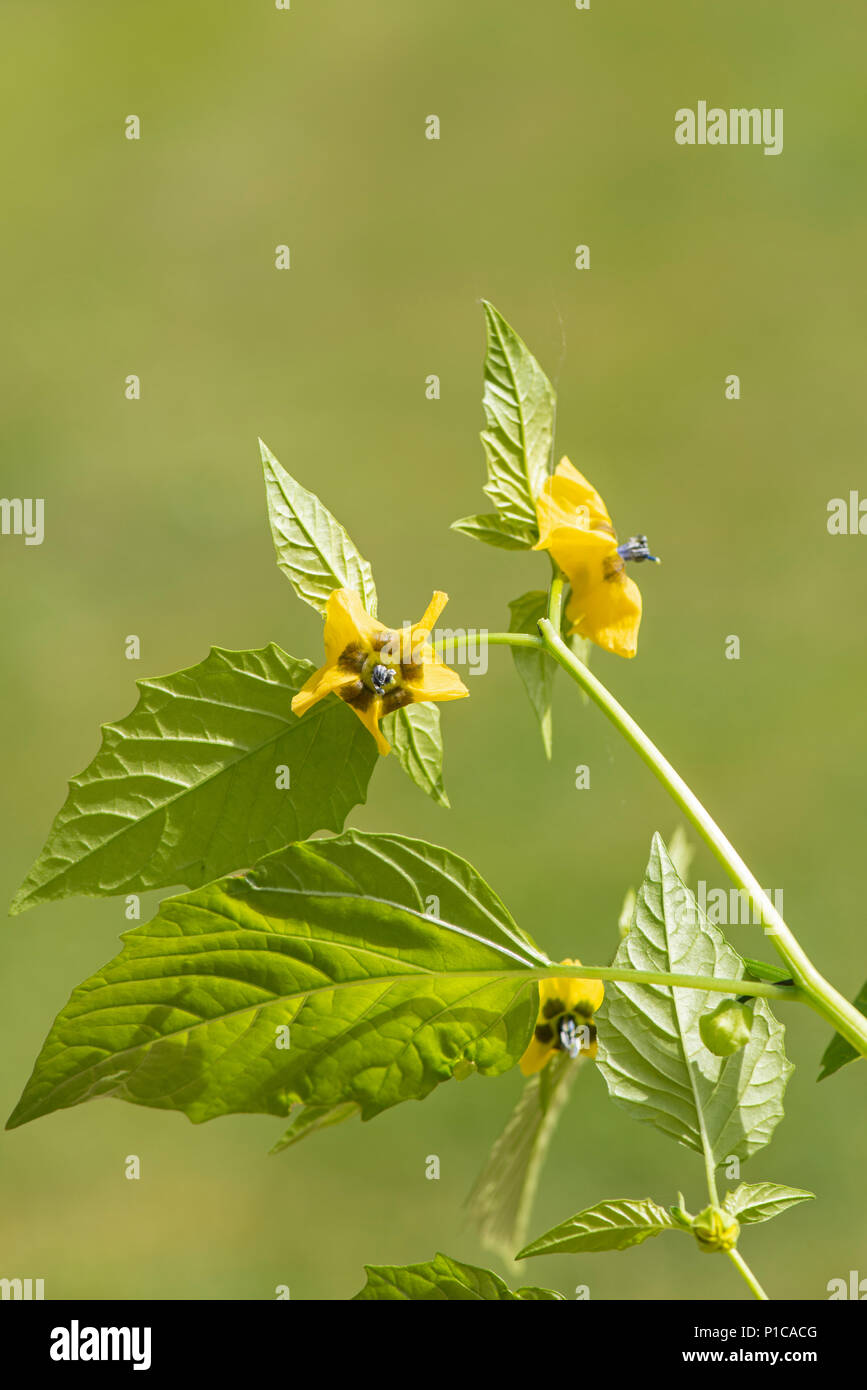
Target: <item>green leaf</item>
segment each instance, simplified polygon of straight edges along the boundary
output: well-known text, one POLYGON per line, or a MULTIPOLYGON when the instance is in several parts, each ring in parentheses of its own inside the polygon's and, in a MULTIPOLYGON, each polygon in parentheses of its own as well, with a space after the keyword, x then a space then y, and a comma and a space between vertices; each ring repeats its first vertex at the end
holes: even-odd
MULTIPOLYGON (((571 634, 563 634, 577 657, 586 667, 590 668, 593 649, 593 644, 590 639, 584 638, 576 633, 571 634)), ((588 706, 591 699, 585 690, 580 689, 579 694, 583 705, 588 706)), ((564 628, 569 624, 564 609, 564 628)))
MULTIPOLYGON (((552 754, 552 694, 556 665, 547 652, 514 647, 512 653, 516 669, 525 687, 539 724, 546 756, 550 761, 552 754)), ((546 616, 548 597, 545 590, 534 590, 509 603, 510 615, 509 632, 538 634, 538 620, 546 616)))
POLYGON ((289 1127, 269 1152, 274 1155, 299 1142, 304 1138, 323 1129, 331 1127, 359 1115, 360 1109, 357 1103, 350 1101, 330 1106, 313 1106, 301 1105, 296 1107, 289 1127))
POLYGON ((451 529, 469 537, 499 548, 514 550, 531 549, 538 539, 538 526, 534 529, 529 522, 506 519, 496 513, 467 516, 451 523, 451 529))
POLYGON ((432 1301, 565 1301, 560 1293, 551 1290, 529 1287, 512 1292, 501 1278, 489 1270, 459 1263, 441 1253, 431 1261, 405 1266, 365 1266, 368 1282, 353 1300, 432 1301))
POLYGON ((194 887, 232 869, 245 866, 278 847, 320 829, 339 830, 352 807, 364 800, 377 755, 374 741, 351 710, 334 697, 323 701, 301 718, 291 714, 291 700, 315 668, 272 645, 260 650, 235 652, 215 647, 201 664, 171 675, 137 682, 141 698, 130 716, 104 727, 100 750, 85 771, 71 781, 67 800, 56 818, 44 848, 14 900, 11 911, 16 914, 37 903, 78 894, 100 896, 131 893, 179 883, 194 887), (278 768, 288 768, 289 787, 278 786, 278 768))
POLYGON ((394 712, 381 721, 381 726, 400 765, 414 783, 418 786, 439 805, 448 808, 450 804, 443 783, 443 741, 438 707, 430 702, 419 702, 404 707, 394 712))
POLYGON ((538 991, 527 972, 550 962, 519 929, 498 897, 463 859, 421 841, 349 831, 338 837, 290 845, 247 871, 163 902, 155 919, 126 934, 122 953, 75 991, 53 1026, 9 1127, 98 1096, 113 1096, 141 1105, 181 1111, 196 1123, 228 1113, 266 1113, 285 1117, 294 1103, 329 1108, 354 1103, 366 1120, 401 1101, 424 1097, 466 1060, 486 1075, 504 1072, 522 1056, 537 1018, 538 991))
MULTIPOLYGON (((860 1058, 861 1054, 845 1039, 839 1033, 835 1033, 827 1047, 821 1060, 822 1070, 816 1080, 820 1081, 830 1076, 847 1064, 860 1058)), ((867 982, 865 982, 854 1001, 854 1006, 867 1015, 867 982)))
POLYGON ((628 933, 633 919, 636 902, 636 894, 634 888, 630 887, 626 891, 618 919, 618 931, 621 938, 628 933))
POLYGON ((561 1052, 540 1072, 529 1078, 505 1128, 493 1146, 490 1155, 467 1200, 468 1214, 479 1231, 482 1244, 510 1265, 524 1241, 542 1165, 580 1063, 561 1052))
POLYGON ((807 1200, 815 1200, 815 1193, 770 1182, 754 1184, 743 1183, 726 1195, 723 1201, 723 1209, 736 1217, 741 1225, 770 1220, 790 1207, 807 1200))
MULTIPOLYGON (((596 1018, 599 1028, 598 1066, 613 1097, 636 1119, 651 1123, 686 1146, 704 1154, 714 1169, 732 1155, 744 1159, 766 1144, 783 1114, 783 1094, 792 1068, 783 1051, 784 1031, 764 999, 756 999, 750 1040, 743 1049, 725 1058, 714 1055, 702 1044, 698 1019, 727 995, 708 997, 707 991, 621 983, 607 985, 604 1003, 596 1018)), ((678 876, 661 837, 655 835, 645 878, 638 896, 633 922, 614 958, 614 965, 631 969, 740 979, 745 974, 743 961, 708 920, 678 876)))
MULTIPOLYGON (((694 847, 680 824, 677 824, 673 832, 668 845, 669 853, 677 873, 684 884, 688 883, 692 860, 694 856, 694 847)), ((634 888, 630 887, 626 891, 618 920, 619 935, 622 937, 626 935, 631 924, 636 904, 636 894, 634 888)))
POLYGON ((488 480, 484 490, 502 517, 526 524, 538 540, 538 524, 535 501, 550 471, 554 431, 555 395, 552 386, 539 365, 521 340, 492 305, 484 300, 487 336, 483 403, 487 427, 482 436, 487 458, 488 480))
POLYGON ((665 1231, 681 1229, 667 1210, 650 1199, 615 1199, 601 1202, 579 1213, 534 1241, 519 1253, 518 1259, 557 1253, 595 1253, 629 1248, 665 1231))
POLYGON ((775 965, 749 958, 744 958, 747 978, 770 983, 777 983, 790 978, 790 972, 775 965))
POLYGON ((679 877, 684 884, 688 884, 692 862, 695 854, 695 847, 679 822, 675 827, 668 844, 669 851, 672 862, 679 877))
POLYGON ((298 596, 324 616, 328 595, 336 589, 347 588, 359 592, 368 612, 375 617, 377 598, 370 565, 362 558, 345 530, 315 494, 304 489, 280 464, 260 438, 259 442, 264 471, 269 519, 279 567, 289 580, 298 596))

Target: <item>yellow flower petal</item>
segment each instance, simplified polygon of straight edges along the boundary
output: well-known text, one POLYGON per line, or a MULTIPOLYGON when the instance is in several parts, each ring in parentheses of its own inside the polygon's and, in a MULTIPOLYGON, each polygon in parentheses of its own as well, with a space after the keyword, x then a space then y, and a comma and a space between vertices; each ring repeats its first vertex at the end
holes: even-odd
POLYGON ((376 697, 365 709, 355 705, 349 706, 374 738, 381 755, 387 755, 390 751, 390 745, 379 728, 379 720, 382 714, 381 701, 376 697))
POLYGON ((413 633, 431 633, 448 601, 448 595, 441 591, 435 591, 430 602, 421 619, 413 625, 413 633))
POLYGON ((557 467, 553 476, 547 479, 536 503, 540 537, 535 549, 551 549, 551 535, 559 529, 599 530, 614 537, 614 528, 603 500, 587 479, 565 457, 557 467))
POLYGON ((456 673, 437 658, 427 654, 422 661, 419 674, 406 681, 405 687, 412 695, 414 701, 429 701, 438 702, 452 700, 468 696, 469 692, 456 673))
MULTIPOLYGON (((575 977, 564 977, 540 981, 540 1003, 539 1022, 543 1021, 547 1018, 546 1007, 555 1002, 561 1006, 559 1013, 577 1013, 588 1018, 592 1017, 600 1006, 604 996, 604 986, 602 981, 575 977)), ((566 959, 560 964, 579 967, 581 963, 578 959, 566 959)))
MULTIPOLYGON (((542 983, 553 983, 561 987, 565 996, 567 1011, 575 1011, 591 1017, 601 1006, 604 996, 604 983, 600 980, 564 976, 563 980, 542 983)), ((579 967, 582 963, 577 959, 564 959, 560 964, 579 967)))
POLYGON ((376 635, 388 629, 368 614, 358 593, 347 589, 337 589, 330 594, 326 606, 324 641, 327 663, 333 665, 348 646, 358 642, 368 648, 376 635))
POLYGON ((566 607, 566 614, 573 631, 615 654, 626 657, 635 656, 642 609, 641 594, 636 584, 625 572, 625 563, 617 553, 616 540, 597 531, 559 528, 551 536, 551 553, 569 580, 572 592, 566 607))
POLYGON ((294 696, 290 707, 296 715, 301 716, 332 691, 336 692, 357 679, 356 675, 351 672, 345 672, 330 664, 326 664, 314 673, 294 696))
POLYGON ((642 611, 642 601, 640 591, 632 579, 620 570, 610 575, 598 584, 578 589, 574 586, 565 612, 572 625, 571 630, 613 653, 628 658, 635 657, 642 611))
POLYGON ((549 549, 554 559, 567 576, 574 587, 583 588, 599 582, 604 578, 606 561, 616 565, 620 558, 617 554, 616 538, 599 531, 572 527, 558 527, 549 534, 549 549))
POLYGON ((554 1048, 549 1044, 543 1044, 534 1037, 520 1060, 520 1069, 523 1075, 528 1077, 540 1071, 547 1063, 554 1054, 554 1048))

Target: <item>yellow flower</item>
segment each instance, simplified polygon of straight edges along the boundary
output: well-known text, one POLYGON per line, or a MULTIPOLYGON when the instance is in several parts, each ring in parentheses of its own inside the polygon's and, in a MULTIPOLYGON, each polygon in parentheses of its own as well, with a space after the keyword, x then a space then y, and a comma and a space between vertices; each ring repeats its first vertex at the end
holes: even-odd
POLYGON ((626 561, 657 561, 648 551, 646 537, 636 535, 620 546, 602 497, 565 457, 545 484, 536 504, 540 537, 535 549, 548 549, 572 586, 565 613, 572 625, 570 630, 623 657, 635 656, 642 606, 639 588, 625 572, 626 561))
POLYGON ((353 590, 337 589, 327 599, 324 636, 326 663, 314 673, 292 700, 291 710, 300 716, 333 691, 351 707, 375 739, 380 753, 387 754, 391 747, 379 729, 380 717, 418 700, 434 702, 461 698, 469 693, 456 674, 434 655, 428 638, 449 597, 437 590, 420 622, 396 630, 390 629, 366 613, 360 596, 353 590))
MULTIPOLYGON (((540 996, 538 1020, 533 1037, 520 1062, 520 1069, 526 1077, 540 1071, 557 1051, 566 1051, 574 1058, 584 1055, 595 1059, 597 1049, 596 1030, 592 1017, 600 1006, 604 995, 604 987, 602 981, 576 978, 544 979, 539 982, 540 996)), ((580 966, 580 960, 567 958, 560 964, 580 966)))

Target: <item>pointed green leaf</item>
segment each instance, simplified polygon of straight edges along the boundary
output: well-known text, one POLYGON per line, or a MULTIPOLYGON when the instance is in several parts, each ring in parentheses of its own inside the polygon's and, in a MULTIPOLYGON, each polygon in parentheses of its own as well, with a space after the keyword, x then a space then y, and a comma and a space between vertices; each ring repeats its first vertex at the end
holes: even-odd
POLYGON ((618 919, 618 931, 621 938, 627 934, 630 928, 634 914, 636 902, 636 894, 634 888, 631 887, 626 890, 618 919))
POLYGON ((514 550, 531 549, 538 539, 538 527, 535 528, 528 522, 507 519, 496 513, 474 515, 462 518, 451 524, 451 529, 469 537, 499 548, 514 550))
POLYGON ((518 1259, 557 1253, 595 1253, 629 1248, 666 1231, 681 1229, 667 1210, 651 1199, 615 1199, 601 1202, 579 1213, 534 1241, 519 1253, 518 1259))
POLYGON ((488 480, 484 490, 502 517, 526 524, 538 540, 538 524, 535 501, 550 471, 554 431, 555 395, 551 385, 538 363, 514 331, 491 304, 484 301, 488 347, 485 362, 483 403, 487 427, 482 436, 487 458, 488 480))
POLYGON ((381 726, 400 765, 414 783, 438 804, 446 808, 450 805, 443 783, 443 744, 439 708, 431 702, 419 702, 406 706, 383 718, 381 726))
POLYGON ((46 844, 11 906, 14 914, 40 902, 80 894, 99 896, 131 893, 180 883, 194 887, 230 870, 247 865, 281 845, 320 829, 339 830, 352 807, 364 800, 377 755, 374 741, 352 711, 333 696, 300 718, 291 713, 291 700, 315 668, 272 645, 260 650, 235 652, 215 647, 201 664, 171 675, 137 682, 141 698, 130 716, 104 727, 101 747, 86 771, 71 780, 68 797, 53 825, 46 844))
POLYGON ((365 1120, 404 1100, 424 1097, 466 1060, 484 1074, 499 1074, 521 1058, 536 1019, 539 993, 527 971, 548 963, 479 875, 462 858, 421 841, 349 831, 338 837, 290 845, 247 871, 163 902, 155 919, 126 934, 122 953, 75 991, 53 1026, 9 1127, 98 1096, 113 1096, 141 1105, 182 1111, 197 1123, 227 1113, 287 1114, 294 1103, 326 1108, 354 1103, 365 1120))
MULTIPOLYGON (((679 823, 673 831, 668 847, 671 859, 680 878, 684 884, 688 883, 690 869, 694 853, 694 847, 679 823)), ((620 937, 627 935, 635 911, 636 895, 634 888, 630 887, 625 894, 618 923, 620 937)))
MULTIPOLYGON (((578 658, 586 667, 590 668, 593 649, 593 644, 590 639, 584 638, 574 632, 568 635, 567 640, 573 651, 578 658)), ((586 706, 590 704, 590 698, 586 691, 581 689, 579 693, 582 704, 586 706)), ((564 612, 564 628, 568 626, 568 621, 564 612)))
POLYGON ((279 567, 289 580, 299 597, 323 615, 329 593, 340 588, 352 589, 360 593, 369 614, 376 615, 376 592, 370 565, 362 558, 345 530, 315 494, 306 490, 283 468, 261 439, 260 448, 264 471, 269 519, 279 567))
MULTIPOLYGON (((715 1056, 702 1044, 698 1019, 726 997, 699 990, 620 983, 607 985, 604 1003, 598 1014, 599 1037, 598 1066, 613 1097, 636 1119, 652 1123, 681 1143, 704 1154, 714 1168, 732 1155, 744 1159, 767 1143, 783 1114, 783 1093, 792 1068, 783 1051, 784 1031, 764 999, 756 999, 750 1039, 743 1049, 726 1057, 715 1056)), ((737 979, 746 974, 743 961, 701 911, 692 893, 681 882, 661 837, 656 835, 632 923, 613 960, 621 968, 737 979)))
MULTIPOLYGON (((525 687, 539 724, 546 756, 550 760, 552 753, 552 695, 556 664, 547 652, 515 647, 512 651, 515 667, 525 687)), ((548 596, 544 590, 534 590, 509 603, 510 615, 509 632, 537 634, 539 620, 546 616, 548 596)))
POLYGON ((360 1114, 360 1108, 357 1103, 349 1101, 328 1106, 315 1106, 299 1105, 294 1109, 290 1125, 269 1152, 274 1155, 299 1142, 304 1138, 323 1129, 339 1124, 360 1114))
POLYGON ((531 1287, 512 1292, 501 1278, 489 1270, 459 1263, 444 1255, 438 1253, 433 1260, 406 1266, 365 1266, 367 1281, 364 1288, 355 1296, 355 1300, 428 1301, 564 1301, 562 1295, 556 1291, 531 1287))
POLYGON ((815 1200, 815 1193, 770 1182, 754 1184, 743 1183, 727 1194, 723 1202, 723 1209, 736 1217, 741 1225, 770 1220, 790 1207, 807 1200, 815 1200))
MULTIPOLYGON (((822 1070, 817 1080, 825 1079, 852 1061, 858 1060, 861 1056, 851 1044, 838 1033, 835 1033, 827 1047, 821 1061, 822 1070)), ((854 1006, 867 1015, 867 982, 865 982, 854 1001, 854 1006)))
POLYGON ((695 847, 679 822, 675 827, 668 844, 669 851, 672 862, 679 877, 684 884, 688 884, 689 880, 691 867, 695 852, 695 847))
POLYGON ((479 1231, 483 1245, 510 1264, 524 1241, 544 1159, 581 1061, 561 1052, 540 1072, 528 1079, 521 1096, 467 1200, 466 1206, 471 1219, 479 1231))

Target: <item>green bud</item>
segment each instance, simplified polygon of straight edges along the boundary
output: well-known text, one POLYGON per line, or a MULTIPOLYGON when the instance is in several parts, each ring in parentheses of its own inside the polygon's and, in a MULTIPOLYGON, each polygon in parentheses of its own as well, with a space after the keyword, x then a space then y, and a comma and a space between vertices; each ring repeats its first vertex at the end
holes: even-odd
POLYGON ((682 1229, 691 1230, 693 1226, 694 1219, 682 1204, 682 1197, 681 1204, 669 1207, 669 1212, 673 1219, 682 1229))
POLYGON ((465 1058, 461 1058, 454 1066, 452 1074, 455 1080, 461 1081, 469 1078, 474 1072, 476 1068, 473 1062, 465 1058))
POLYGON ((713 1206, 709 1206, 693 1219, 692 1230, 700 1249, 707 1253, 726 1252, 736 1247, 740 1229, 738 1221, 732 1216, 713 1206))
POLYGON ((728 1056, 743 1048, 749 1040, 752 1030, 754 1003, 744 1004, 732 999, 721 1002, 711 1013, 703 1015, 699 1021, 699 1031, 704 1044, 710 1052, 717 1056, 728 1056))

